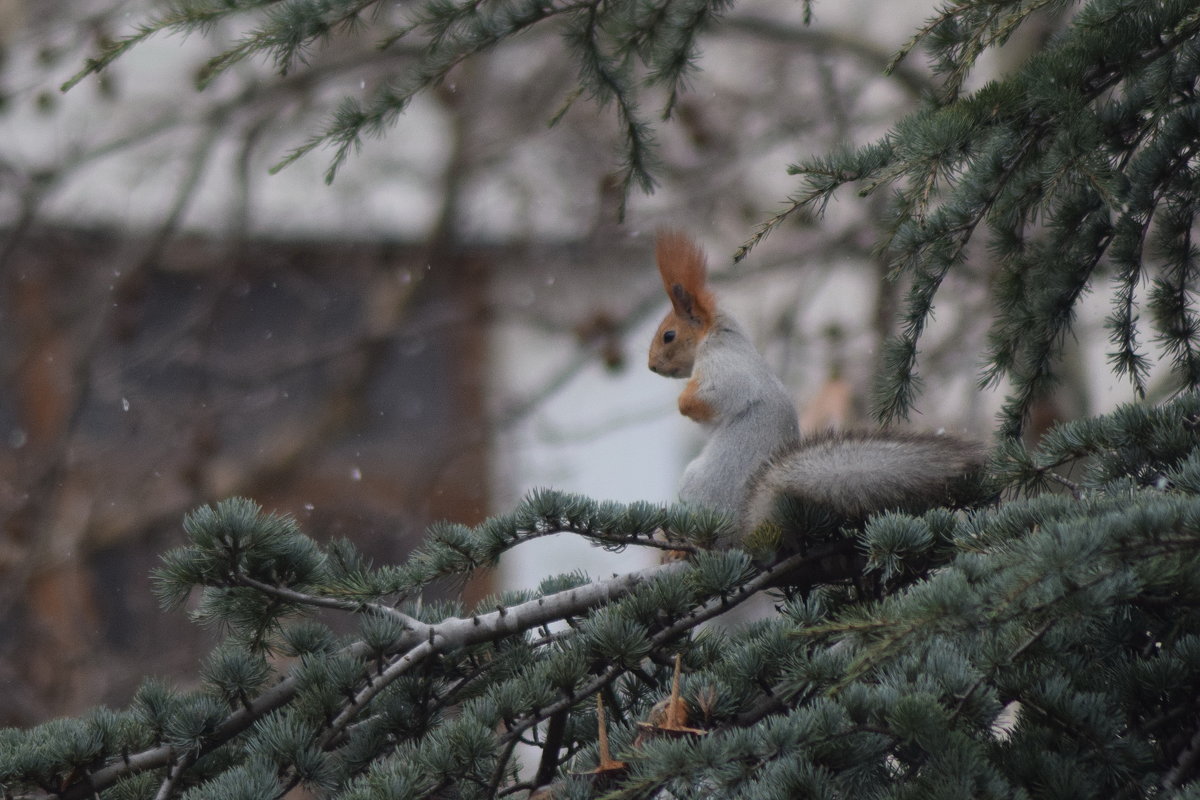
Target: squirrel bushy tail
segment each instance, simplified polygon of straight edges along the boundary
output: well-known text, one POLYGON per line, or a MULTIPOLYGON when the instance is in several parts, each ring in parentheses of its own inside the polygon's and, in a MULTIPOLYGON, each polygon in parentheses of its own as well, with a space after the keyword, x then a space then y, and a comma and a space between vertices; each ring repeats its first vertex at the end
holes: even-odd
POLYGON ((987 452, 981 444, 949 435, 892 431, 861 431, 857 432, 833 432, 805 438, 792 446, 783 448, 761 465, 749 482, 745 504, 739 516, 743 535, 749 535, 765 523, 773 523, 786 531, 791 527, 860 526, 871 515, 885 511, 919 513, 938 506, 963 507, 983 501, 982 475, 987 452))

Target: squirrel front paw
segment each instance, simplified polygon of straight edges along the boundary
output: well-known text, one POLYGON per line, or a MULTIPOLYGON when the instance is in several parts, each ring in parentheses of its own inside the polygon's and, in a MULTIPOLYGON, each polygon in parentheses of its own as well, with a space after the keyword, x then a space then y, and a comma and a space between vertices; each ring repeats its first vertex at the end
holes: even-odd
POLYGON ((716 413, 712 406, 699 397, 699 385, 700 373, 694 373, 687 383, 683 391, 678 398, 678 404, 681 414, 697 422, 703 423, 712 421, 715 417, 716 413))

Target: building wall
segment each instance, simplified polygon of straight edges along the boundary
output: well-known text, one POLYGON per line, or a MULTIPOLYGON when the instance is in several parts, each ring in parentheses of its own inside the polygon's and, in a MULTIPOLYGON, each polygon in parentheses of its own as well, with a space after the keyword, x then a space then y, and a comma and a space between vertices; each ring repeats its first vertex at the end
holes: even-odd
POLYGON ((446 518, 473 524, 489 511, 487 428, 483 417, 487 328, 479 323, 490 265, 481 257, 373 242, 249 241, 236 248, 198 236, 177 238, 141 269, 128 273, 127 240, 112 234, 60 230, 29 236, 0 277, 0 432, 0 570, 5 576, 0 602, 0 675, 19 702, 5 705, 3 724, 25 723, 104 702, 123 702, 144 673, 191 673, 209 636, 156 609, 149 578, 161 552, 182 543, 181 517, 192 508, 235 495, 249 496, 270 511, 290 514, 319 542, 345 536, 378 563, 400 562, 419 541, 428 522, 446 518))

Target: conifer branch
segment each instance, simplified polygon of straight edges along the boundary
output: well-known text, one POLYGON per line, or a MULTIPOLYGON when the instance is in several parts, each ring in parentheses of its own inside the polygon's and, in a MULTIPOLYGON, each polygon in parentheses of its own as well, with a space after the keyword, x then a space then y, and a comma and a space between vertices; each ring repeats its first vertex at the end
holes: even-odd
POLYGON ((576 14, 566 38, 579 53, 581 85, 601 106, 611 102, 615 104, 623 145, 624 161, 620 177, 621 197, 618 209, 618 218, 623 221, 629 192, 635 184, 646 193, 652 192, 656 183, 653 173, 656 163, 653 156, 654 140, 650 127, 641 118, 637 107, 632 75, 633 65, 629 54, 618 51, 616 55, 611 56, 603 50, 601 29, 603 23, 600 3, 594 1, 576 14))
POLYGON ((277 3, 282 0, 221 0, 217 2, 206 2, 202 0, 187 0, 173 4, 169 10, 138 26, 133 33, 108 43, 97 56, 87 59, 83 68, 59 87, 62 92, 69 91, 90 75, 101 72, 130 50, 160 32, 207 32, 223 19, 230 16, 277 3))
POLYGON ((195 757, 191 752, 173 755, 167 766, 167 772, 153 800, 169 800, 174 794, 179 780, 183 773, 195 762, 195 757))
POLYGON ((198 89, 206 88, 219 76, 241 61, 265 51, 269 52, 280 75, 286 75, 292 63, 315 41, 329 36, 340 26, 350 27, 363 11, 381 0, 357 0, 340 8, 329 8, 330 2, 306 9, 294 3, 283 7, 282 11, 270 16, 265 24, 245 35, 232 47, 207 62, 195 78, 198 89), (306 19, 302 27, 294 23, 299 18, 306 19))
POLYGON ((944 75, 942 92, 945 100, 954 97, 981 54, 991 47, 1002 45, 1029 16, 1047 6, 1062 5, 1064 0, 1028 0, 1015 4, 1002 4, 972 0, 959 0, 947 4, 908 40, 892 58, 885 70, 890 73, 922 42, 932 39, 935 33, 957 28, 951 42, 939 41, 936 47, 941 63, 940 72, 944 75), (1018 6, 1016 11, 1011 10, 1012 5, 1018 6))
MULTIPOLYGON (((1057 621, 1053 619, 1047 619, 1033 631, 1010 653, 1005 663, 999 666, 1009 667, 1019 659, 1027 650, 1038 642, 1050 631, 1057 621)), ((962 714, 968 702, 983 685, 995 676, 984 673, 980 675, 962 695, 958 703, 951 713, 950 718, 952 722, 962 714)))
POLYGON ((879 422, 886 424, 906 418, 915 400, 918 345, 933 311, 935 297, 951 268, 961 263, 975 231, 998 202, 1009 180, 1030 156, 1037 139, 1035 134, 1027 134, 1020 145, 1008 156, 1000 174, 995 177, 987 195, 978 199, 966 219, 953 218, 941 213, 928 222, 907 215, 880 247, 888 249, 894 275, 906 268, 915 274, 906 301, 906 310, 900 334, 885 344, 883 367, 872 395, 872 413, 879 422), (913 244, 896 245, 905 241, 911 233, 913 244))
POLYGON ((1181 751, 1176 762, 1164 776, 1161 783, 1163 789, 1169 792, 1176 790, 1194 774, 1197 763, 1200 763, 1200 727, 1193 734, 1189 740, 1186 747, 1181 751))
POLYGON ((429 625, 418 620, 391 606, 371 602, 346 600, 300 592, 287 587, 265 583, 243 573, 239 573, 233 577, 234 583, 251 588, 270 596, 299 605, 339 610, 357 613, 368 611, 382 616, 394 618, 420 638, 429 636, 429 625))
MULTIPOLYGON (((329 725, 322 744, 326 747, 336 739, 366 702, 415 666, 439 654, 497 640, 562 619, 583 614, 593 608, 610 603, 648 582, 687 569, 686 562, 673 562, 613 577, 605 581, 587 584, 485 614, 451 619, 425 626, 421 642, 407 646, 408 637, 399 645, 408 649, 398 653, 381 675, 370 681, 329 725)), ((93 772, 89 781, 80 780, 52 793, 59 800, 85 800, 91 793, 103 791, 125 777, 175 763, 177 756, 173 745, 163 745, 126 756, 93 772)), ((252 699, 246 706, 229 714, 206 739, 195 755, 203 756, 244 731, 267 714, 288 704, 295 698, 300 682, 290 675, 252 699)), ((359 657, 367 652, 361 643, 350 648, 349 653, 359 657)), ((13 800, 32 800, 45 795, 26 794, 15 796, 13 800)), ((360 604, 339 602, 338 609, 355 610, 360 604)), ((267 594, 286 596, 272 591, 267 594)))
POLYGON ((1081 486, 1061 475, 1046 469, 1045 474, 1052 480, 1067 488, 1071 493, 1074 499, 1079 500, 1083 498, 1083 490, 1081 486))
POLYGON ((863 37, 856 36, 854 32, 795 26, 777 19, 740 13, 721 19, 722 27, 750 34, 757 38, 791 43, 822 55, 847 54, 881 72, 885 71, 915 100, 935 91, 935 85, 926 72, 901 61, 890 69, 886 69, 893 56, 891 52, 863 37))
MULTIPOLYGON (((34 800, 49 796, 65 800, 83 800, 112 786, 122 779, 176 763, 177 755, 173 745, 161 745, 135 753, 123 755, 117 760, 93 772, 87 781, 80 780, 66 785, 57 790, 34 794, 16 794, 13 800, 34 800)), ((286 678, 254 699, 247 707, 234 711, 217 727, 201 749, 200 755, 210 752, 244 731, 268 713, 284 706, 293 698, 297 684, 293 678, 286 678)))
POLYGON ((437 654, 436 634, 431 630, 428 638, 392 660, 390 664, 378 674, 367 678, 366 685, 349 700, 344 708, 328 725, 325 733, 318 742, 320 749, 327 749, 337 740, 354 719, 369 702, 396 680, 426 660, 437 654))
MULTIPOLYGON (((651 648, 657 648, 674 641, 702 623, 728 612, 756 594, 785 580, 798 586, 809 587, 817 585, 824 572, 820 565, 829 558, 831 552, 839 552, 844 548, 840 542, 835 544, 812 548, 809 552, 793 555, 775 564, 769 565, 727 595, 714 598, 650 636, 651 648), (810 575, 801 574, 806 566, 816 567, 810 575)), ((518 739, 521 735, 557 713, 568 710, 583 697, 588 697, 610 684, 627 670, 622 664, 612 664, 598 676, 580 687, 569 695, 538 711, 508 730, 501 738, 501 744, 518 739)), ((673 562, 678 565, 685 562, 673 562)))
MULTIPOLYGON (((915 363, 927 316, 949 270, 958 267, 981 222, 987 221, 1017 243, 1037 227, 1037 216, 1047 215, 1045 245, 1004 255, 1002 286, 1014 295, 1002 298, 990 340, 984 384, 1011 377, 1015 388, 1003 410, 1007 433, 1015 436, 1030 405, 1054 379, 1054 361, 1073 322, 1072 308, 1090 285, 1113 240, 1104 227, 1127 199, 1147 196, 1128 192, 1113 164, 1130 158, 1134 147, 1152 148, 1161 141, 1165 153, 1178 154, 1177 168, 1158 163, 1151 181, 1169 182, 1189 157, 1188 147, 1155 120, 1164 111, 1150 107, 1147 120, 1126 145, 1081 139, 1080 117, 1123 83, 1132 97, 1147 105, 1140 83, 1154 66, 1200 35, 1200 16, 1177 2, 1156 9, 1167 33, 1132 41, 1120 58, 1099 56, 1094 39, 1121 16, 1080 16, 1074 28, 1050 51, 1034 57, 1014 75, 969 97, 949 100, 981 50, 1006 39, 1029 12, 1050 2, 982 4, 972 1, 950 4, 909 45, 934 36, 945 60, 947 103, 904 119, 879 145, 808 162, 792 169, 804 178, 804 189, 790 196, 784 209, 762 223, 735 255, 736 261, 792 215, 807 208, 818 214, 835 190, 850 182, 864 184, 863 195, 901 180, 899 222, 884 241, 896 275, 907 269, 914 275, 901 332, 885 349, 883 379, 877 385, 874 407, 877 418, 885 421, 903 417, 911 407, 919 386, 915 363), (1056 284, 1044 281, 1050 259, 1079 266, 1056 284), (1048 84, 1058 87, 1052 102, 1008 103, 1048 84), (1078 150, 1064 158, 1063 143, 1078 150)), ((1150 298, 1158 329, 1185 387, 1200 381, 1200 350, 1191 343, 1200 336, 1200 318, 1176 289, 1183 281, 1167 280, 1150 298)), ((1115 363, 1133 378, 1135 390, 1142 391, 1149 364, 1137 348, 1134 303, 1141 247, 1122 241, 1124 273, 1112 325, 1115 363)), ((1146 210, 1137 212, 1144 227, 1150 225, 1146 210)))

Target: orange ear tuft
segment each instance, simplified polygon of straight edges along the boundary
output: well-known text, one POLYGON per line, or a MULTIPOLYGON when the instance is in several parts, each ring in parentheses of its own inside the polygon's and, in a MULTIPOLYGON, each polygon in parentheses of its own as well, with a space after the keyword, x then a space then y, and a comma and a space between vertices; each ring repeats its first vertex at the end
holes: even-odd
POLYGON ((706 282, 706 258, 702 249, 684 233, 673 230, 659 231, 656 248, 656 258, 666 292, 676 313, 691 320, 706 329, 712 322, 715 315, 715 299, 706 282))

